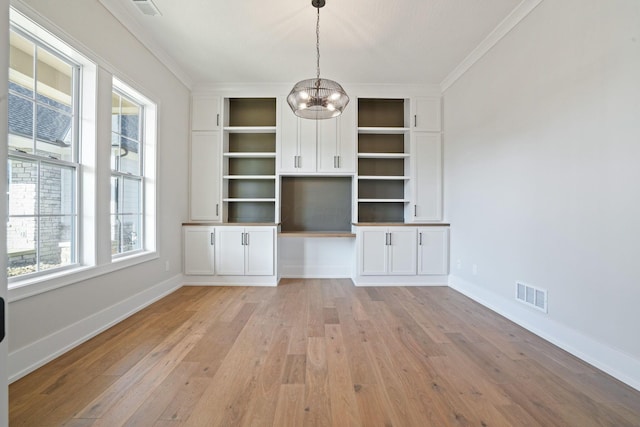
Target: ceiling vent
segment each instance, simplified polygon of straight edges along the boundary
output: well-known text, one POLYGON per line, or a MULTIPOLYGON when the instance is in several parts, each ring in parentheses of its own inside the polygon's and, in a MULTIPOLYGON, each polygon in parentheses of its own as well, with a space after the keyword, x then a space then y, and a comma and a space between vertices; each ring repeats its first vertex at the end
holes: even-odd
POLYGON ((150 0, 132 0, 134 5, 136 5, 141 12, 146 15, 151 16, 161 15, 160 11, 154 3, 150 0))

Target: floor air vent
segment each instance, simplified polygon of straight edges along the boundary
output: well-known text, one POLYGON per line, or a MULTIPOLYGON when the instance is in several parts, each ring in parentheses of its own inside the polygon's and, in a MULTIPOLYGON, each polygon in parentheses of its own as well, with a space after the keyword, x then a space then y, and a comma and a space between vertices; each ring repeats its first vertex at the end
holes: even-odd
POLYGON ((529 305, 543 312, 547 313, 547 291, 543 289, 537 288, 520 282, 516 282, 516 299, 521 302, 525 304, 529 305))

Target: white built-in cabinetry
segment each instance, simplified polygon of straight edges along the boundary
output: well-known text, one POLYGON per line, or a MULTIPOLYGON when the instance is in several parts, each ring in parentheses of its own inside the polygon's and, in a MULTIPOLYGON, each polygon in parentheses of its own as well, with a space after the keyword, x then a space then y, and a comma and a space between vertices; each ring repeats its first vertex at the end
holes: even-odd
POLYGON ((191 131, 213 131, 220 130, 221 122, 220 105, 220 97, 213 95, 203 94, 205 95, 194 94, 191 99, 191 131))
MULTIPOLYGON (((357 285, 412 284, 444 284, 448 273, 449 227, 443 223, 441 98, 437 96, 360 97, 352 93, 352 101, 343 114, 335 119, 317 121, 297 118, 290 110, 283 96, 235 97, 207 93, 192 95, 190 158, 190 223, 184 226, 184 270, 196 282, 217 284, 276 284, 279 276, 277 266, 290 260, 278 260, 278 223, 301 219, 292 214, 335 218, 336 213, 351 215, 354 224, 351 230, 357 237, 350 256, 354 265, 352 278, 357 285), (329 198, 319 190, 299 192, 301 188, 338 188, 345 196, 329 198), (351 201, 343 180, 351 182, 351 201), (280 191, 296 196, 294 201, 281 196, 280 191), (340 206, 329 208, 321 203, 327 200, 340 206)), ((282 244, 296 241, 284 238, 282 244)), ((342 252, 350 245, 341 245, 342 252)))
POLYGON ((359 256, 358 263, 360 275, 415 275, 417 262, 417 231, 415 227, 358 227, 358 246, 359 256))
POLYGON ((411 107, 412 121, 411 126, 413 131, 419 131, 440 132, 442 119, 441 116, 441 97, 416 97, 411 99, 412 109, 411 107))
POLYGON ((358 285, 413 284, 445 284, 449 268, 449 225, 407 225, 398 226, 379 224, 380 225, 356 226, 357 268, 357 274, 353 281, 358 285))
POLYGON ((219 275, 236 276, 269 276, 274 274, 274 257, 275 227, 250 226, 246 227, 225 226, 217 228, 216 239, 216 245, 218 249, 216 253, 217 272, 219 275))
POLYGON ((338 118, 325 120, 314 120, 302 119, 294 115, 285 101, 281 99, 281 129, 278 148, 278 173, 290 175, 299 174, 349 174, 355 172, 355 112, 354 108, 348 109, 338 118))
POLYGON ((441 108, 441 97, 419 97, 412 99, 412 126, 411 130, 412 152, 411 180, 412 184, 412 222, 436 222, 442 220, 442 209, 443 199, 442 195, 443 181, 442 165, 441 108))
POLYGON ((190 187, 190 207, 189 211, 190 219, 196 221, 221 221, 221 144, 219 128, 220 118, 220 98, 209 96, 193 96, 192 101, 192 108, 189 179, 190 187))
POLYGON ((447 275, 449 271, 449 227, 443 226, 433 226, 429 227, 417 227, 418 237, 418 254, 417 275, 447 275))
POLYGON ((189 226, 183 227, 184 255, 184 268, 185 274, 194 275, 215 275, 215 227, 209 226, 189 226))

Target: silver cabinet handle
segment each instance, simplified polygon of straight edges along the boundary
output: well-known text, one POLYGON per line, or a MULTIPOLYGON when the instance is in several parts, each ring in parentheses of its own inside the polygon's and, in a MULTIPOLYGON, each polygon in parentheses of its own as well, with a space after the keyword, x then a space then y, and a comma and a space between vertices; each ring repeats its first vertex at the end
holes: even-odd
POLYGON ((245 245, 249 245, 249 233, 247 233, 249 232, 245 233, 245 245))
POLYGON ((414 205, 414 217, 418 216, 417 215, 417 205, 414 205))
POLYGON ((392 246, 392 234, 391 232, 387 234, 389 234, 389 246, 392 246))
POLYGON ((220 115, 219 112, 216 116, 216 126, 219 126, 220 125, 219 121, 220 115))
POLYGON ((244 233, 245 235, 244 231, 242 234, 241 232, 241 245, 245 246, 243 245, 245 245, 244 240, 244 233))
POLYGON ((216 204, 216 214, 214 215, 219 216, 219 204, 216 204))
POLYGON ((420 232, 419 235, 419 245, 421 246, 423 245, 422 238, 422 232, 420 232))
POLYGON ((210 235, 210 242, 211 246, 214 246, 215 245, 214 240, 214 232, 211 232, 210 235))
POLYGON ((417 115, 414 115, 414 127, 417 127, 417 115))

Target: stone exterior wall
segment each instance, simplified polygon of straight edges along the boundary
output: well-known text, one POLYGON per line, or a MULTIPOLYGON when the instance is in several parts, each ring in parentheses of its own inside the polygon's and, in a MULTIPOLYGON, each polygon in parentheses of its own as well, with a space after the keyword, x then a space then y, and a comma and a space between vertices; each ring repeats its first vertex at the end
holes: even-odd
MULTIPOLYGON (((35 272, 36 254, 36 244, 38 237, 38 228, 35 216, 38 210, 37 199, 38 172, 37 163, 12 159, 10 163, 9 206, 9 215, 30 215, 26 217, 11 217, 7 230, 8 269, 32 267, 35 272)), ((44 269, 59 266, 63 263, 63 257, 66 263, 70 263, 69 249, 72 236, 72 217, 51 216, 53 217, 41 217, 39 222, 40 248, 40 269, 44 269)), ((72 213, 63 211, 63 206, 72 206, 72 183, 67 175, 62 173, 60 168, 43 165, 41 169, 40 198, 40 215, 56 215, 72 213)), ((28 269, 17 274, 28 272, 28 269)))

